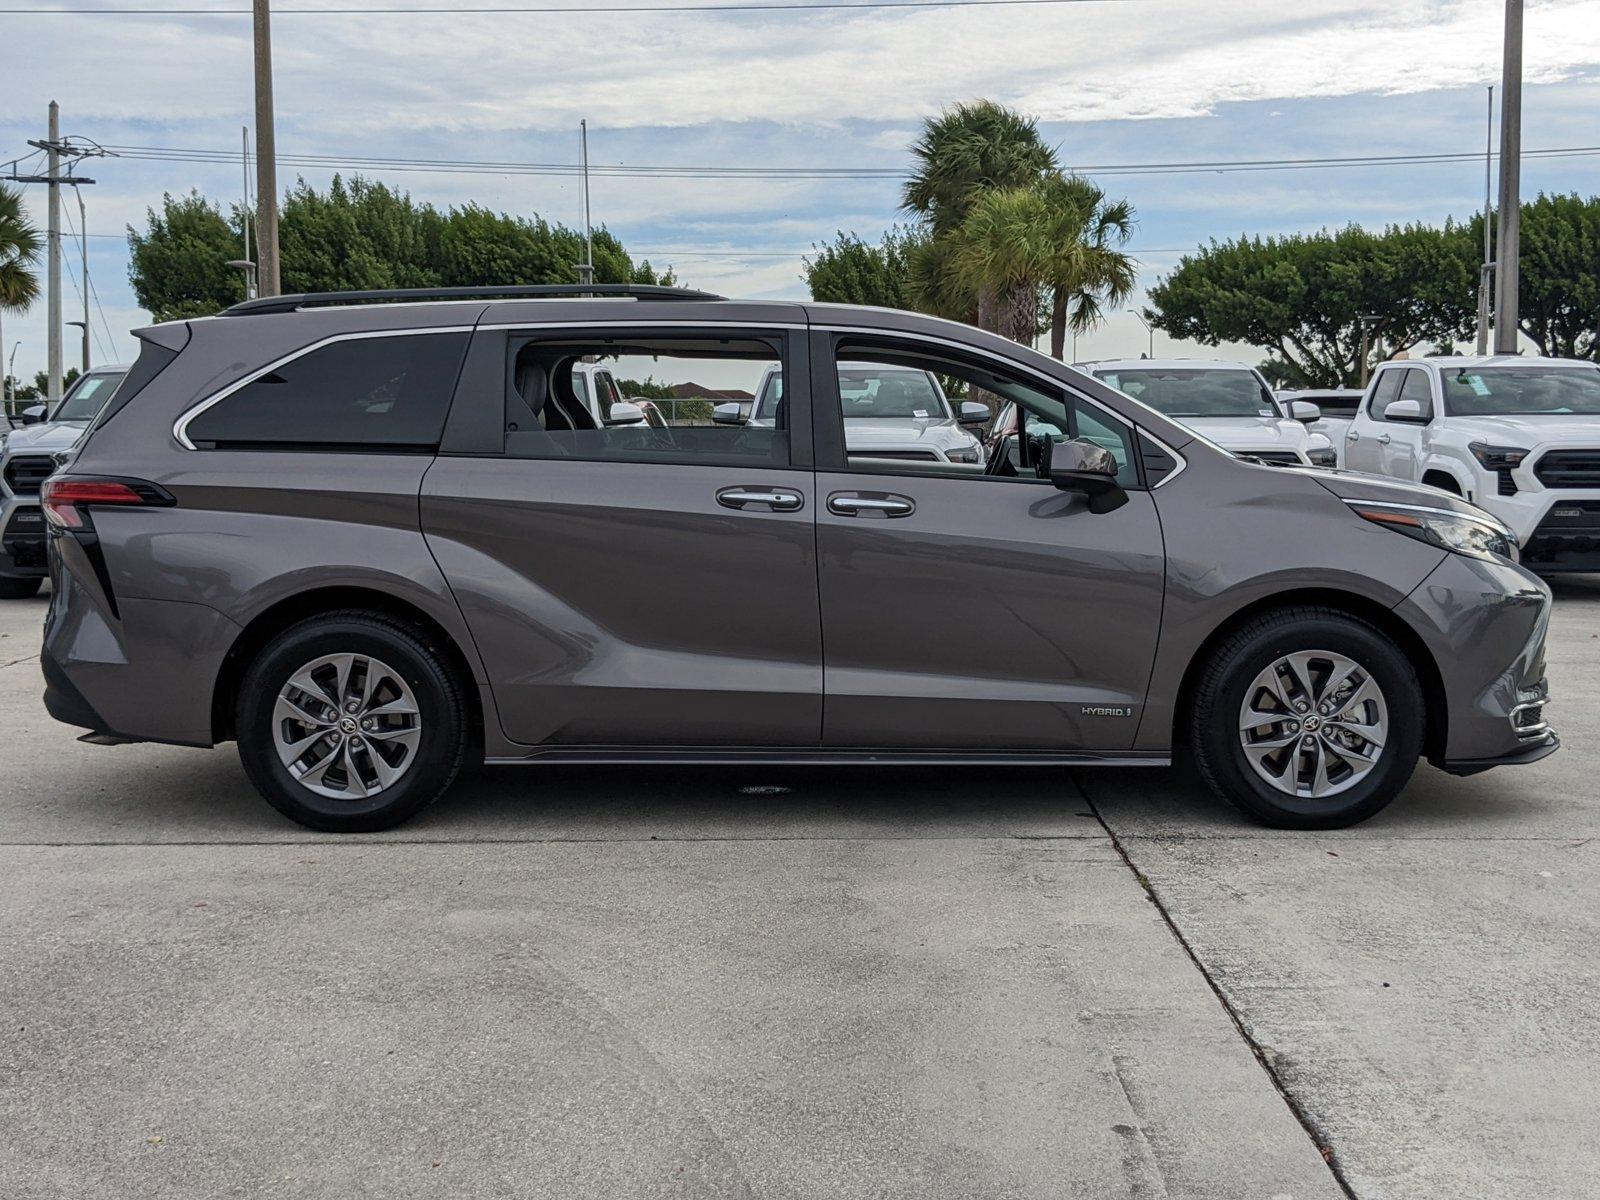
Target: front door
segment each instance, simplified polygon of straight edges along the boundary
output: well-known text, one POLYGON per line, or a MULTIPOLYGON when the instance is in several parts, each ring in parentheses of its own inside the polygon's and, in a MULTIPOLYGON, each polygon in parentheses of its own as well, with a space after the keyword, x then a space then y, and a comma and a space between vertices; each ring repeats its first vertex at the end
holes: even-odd
MULTIPOLYGON (((813 335, 813 399, 816 415, 819 577, 825 648, 825 745, 944 750, 1124 750, 1131 746, 1145 698, 1160 621, 1164 582, 1163 541, 1152 495, 1142 485, 1134 431, 1120 419, 1054 381, 981 354, 907 338, 837 333, 813 335), (1022 445, 1015 434, 988 438, 987 461, 970 465, 850 454, 835 386, 842 366, 859 373, 873 363, 932 371, 956 400, 978 399, 997 409, 1013 403, 1024 413, 1022 445), (1083 498, 1062 493, 1034 473, 1041 448, 1066 435, 1092 438, 1118 455, 1129 502, 1111 513, 1093 514, 1083 498)), ((858 402, 851 416, 893 422, 897 415, 865 413, 858 402)))
POLYGON ((530 332, 479 331, 452 412, 452 428, 482 421, 471 410, 487 406, 500 429, 474 453, 442 453, 426 477, 422 497, 423 531, 462 608, 487 670, 505 736, 527 746, 816 746, 820 738, 822 667, 814 534, 815 497, 808 437, 792 438, 786 410, 773 428, 747 429, 710 424, 711 397, 696 407, 694 390, 749 390, 767 367, 788 357, 790 335, 782 331, 709 329, 530 332), (681 424, 597 427, 573 384, 572 364, 587 358, 605 362, 628 395, 674 388, 691 396, 673 407, 681 424))

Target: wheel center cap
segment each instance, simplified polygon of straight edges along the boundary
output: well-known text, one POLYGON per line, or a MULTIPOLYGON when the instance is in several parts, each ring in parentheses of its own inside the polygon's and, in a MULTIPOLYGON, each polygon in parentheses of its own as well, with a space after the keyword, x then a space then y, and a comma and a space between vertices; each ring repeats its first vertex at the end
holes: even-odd
POLYGON ((339 727, 341 731, 346 734, 352 734, 356 732, 358 728, 358 724, 355 718, 346 716, 339 721, 339 727))
POLYGON ((1313 715, 1304 718, 1303 725, 1306 730, 1310 732, 1315 732, 1320 726, 1322 722, 1320 717, 1313 715))

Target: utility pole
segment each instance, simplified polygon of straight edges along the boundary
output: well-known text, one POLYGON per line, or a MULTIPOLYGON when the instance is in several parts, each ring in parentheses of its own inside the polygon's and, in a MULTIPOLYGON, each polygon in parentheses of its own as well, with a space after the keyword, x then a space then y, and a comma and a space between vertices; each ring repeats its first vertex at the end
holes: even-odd
POLYGON ((585 245, 585 260, 579 267, 580 282, 584 284, 592 284, 594 273, 592 250, 592 239, 586 119, 581 119, 580 124, 580 142, 583 183, 585 245))
POLYGON ((278 296, 281 290, 275 168, 275 143, 269 0, 253 0, 255 106, 257 137, 257 268, 256 273, 257 291, 260 296, 278 296))
POLYGON ((1489 84, 1486 127, 1485 178, 1485 201, 1483 223, 1483 258, 1480 270, 1477 323, 1477 354, 1481 356, 1488 354, 1489 348, 1494 267, 1491 224, 1493 220, 1492 183, 1494 86, 1489 84))
MULTIPOLYGON (((64 176, 59 171, 64 156, 73 167, 81 158, 106 155, 106 151, 91 142, 89 148, 63 141, 60 136, 58 103, 50 101, 48 112, 48 137, 44 140, 29 139, 29 144, 47 153, 47 174, 22 176, 13 171, 7 178, 13 182, 46 184, 48 188, 47 226, 47 403, 53 406, 62 395, 62 332, 60 186, 65 183, 75 188, 95 183, 93 179, 73 176, 70 172, 64 176)), ((84 253, 85 317, 87 321, 87 257, 84 253)), ((79 199, 81 214, 82 201, 80 192, 79 199)))
POLYGON ((52 411, 62 394, 62 332, 59 170, 59 106, 53 99, 48 106, 47 161, 48 189, 47 244, 47 404, 52 411))
POLYGON ((1494 328, 1494 353, 1499 354, 1516 354, 1519 328, 1520 244, 1520 173, 1523 0, 1506 0, 1500 134, 1500 166, 1496 274, 1496 305, 1494 328))

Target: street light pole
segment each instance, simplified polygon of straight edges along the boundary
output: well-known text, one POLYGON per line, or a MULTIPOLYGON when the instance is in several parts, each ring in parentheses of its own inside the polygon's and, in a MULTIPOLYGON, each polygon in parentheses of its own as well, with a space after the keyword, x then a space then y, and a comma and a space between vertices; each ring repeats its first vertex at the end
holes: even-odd
POLYGON ((1154 330, 1150 323, 1145 319, 1141 313, 1136 310, 1131 310, 1134 315, 1146 329, 1149 337, 1147 358, 1154 359, 1154 330))
POLYGON ((1488 95, 1486 130, 1485 176, 1485 201, 1483 221, 1483 259, 1481 263, 1478 302, 1476 351, 1479 356, 1486 355, 1489 350, 1493 284, 1493 249, 1491 224, 1493 220, 1492 186, 1494 88, 1491 84, 1487 89, 1488 95))
POLYGON ((590 198, 586 119, 581 119, 580 124, 580 134, 583 188, 585 244, 585 261, 579 265, 580 282, 586 284, 593 283, 594 269, 593 265, 590 198))
POLYGON ((81 368, 81 372, 86 374, 90 368, 90 287, 87 244, 86 210, 81 189, 75 186, 74 190, 80 212, 79 232, 82 273, 83 334, 81 368))
POLYGON ((1380 320, 1379 316, 1374 314, 1365 314, 1358 317, 1361 333, 1360 385, 1363 389, 1368 385, 1370 374, 1370 328, 1380 320))
POLYGON ((275 141, 269 0, 253 0, 254 66, 257 155, 257 292, 264 297, 280 295, 280 268, 275 169, 275 141))
POLYGON ((1519 325, 1520 249, 1520 173, 1523 0, 1506 0, 1500 134, 1500 164, 1496 275, 1496 307, 1494 327, 1494 353, 1499 354, 1516 354, 1519 325))
POLYGON ((62 383, 62 322, 59 169, 60 165, 59 142, 60 136, 58 103, 52 100, 48 108, 47 188, 48 192, 47 219, 47 374, 46 403, 52 410, 61 397, 62 383))

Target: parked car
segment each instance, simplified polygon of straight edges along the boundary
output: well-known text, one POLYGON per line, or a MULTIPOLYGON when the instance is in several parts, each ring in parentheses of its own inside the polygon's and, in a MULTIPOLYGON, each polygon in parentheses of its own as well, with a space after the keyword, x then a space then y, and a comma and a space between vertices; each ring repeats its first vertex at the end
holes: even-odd
POLYGON ((1306 427, 1322 418, 1317 406, 1301 400, 1281 405, 1259 371, 1241 362, 1139 359, 1095 362, 1081 365, 1098 379, 1191 428, 1225 449, 1269 464, 1335 466, 1337 456, 1332 443, 1314 442, 1306 427))
POLYGON ((118 385, 128 368, 123 364, 97 367, 75 379, 51 412, 39 404, 24 410, 21 428, 0 431, 0 599, 19 599, 36 595, 46 576, 46 528, 39 500, 40 483, 57 468, 60 457, 69 451, 118 385))
POLYGON ((1512 356, 1469 357, 1449 356, 1382 363, 1371 380, 1363 404, 1345 435, 1344 464, 1350 468, 1432 485, 1474 502, 1510 527, 1521 542, 1523 563, 1539 574, 1600 571, 1600 365, 1588 361, 1512 356))
MULTIPOLYGON (((892 460, 940 462, 967 466, 975 471, 982 465, 982 441, 973 430, 986 424, 992 415, 987 405, 965 400, 955 412, 936 373, 882 363, 842 365, 837 372, 847 448, 851 454, 892 460)), ((752 425, 772 427, 783 402, 783 375, 776 364, 763 374, 748 420, 752 425)), ((714 419, 722 423, 743 423, 737 404, 716 405, 714 419)))
MULTIPOLYGON (((1319 434, 1327 440, 1327 447, 1335 453, 1318 465, 1343 465, 1339 456, 1344 444, 1344 436, 1364 394, 1361 388, 1327 388, 1322 389, 1280 390, 1275 394, 1279 403, 1287 412, 1296 402, 1314 405, 1320 412, 1319 418, 1306 424, 1314 442, 1319 434)), ((1318 460, 1313 451, 1312 459, 1315 464, 1318 460)))
POLYGON ((633 425, 650 424, 661 426, 667 424, 653 408, 638 400, 624 397, 612 372, 602 363, 581 361, 572 364, 572 389, 597 423, 601 425, 633 425), (653 411, 655 419, 650 419, 653 411))
POLYGON ((1230 454, 1127 394, 1005 338, 909 312, 812 303, 738 302, 672 289, 591 285, 568 303, 552 288, 274 297, 245 302, 216 317, 139 329, 141 357, 68 466, 45 484, 53 589, 41 655, 48 711, 100 743, 140 739, 207 747, 233 738, 252 782, 281 813, 319 830, 371 830, 401 822, 442 793, 468 756, 496 763, 713 762, 1161 765, 1185 742, 1210 787, 1262 821, 1301 829, 1344 825, 1373 815, 1398 793, 1421 755, 1457 774, 1544 757, 1558 744, 1543 716, 1549 587, 1519 565, 1511 532, 1467 501, 1423 486, 1351 474, 1273 469, 1230 454), (989 454, 981 472, 939 459, 890 459, 851 448, 835 377, 886 363, 959 381, 1027 412, 1017 454, 989 454), (786 392, 769 425, 602 426, 573 393, 571 364, 602 352, 675 363, 675 373, 781 366, 786 392))

